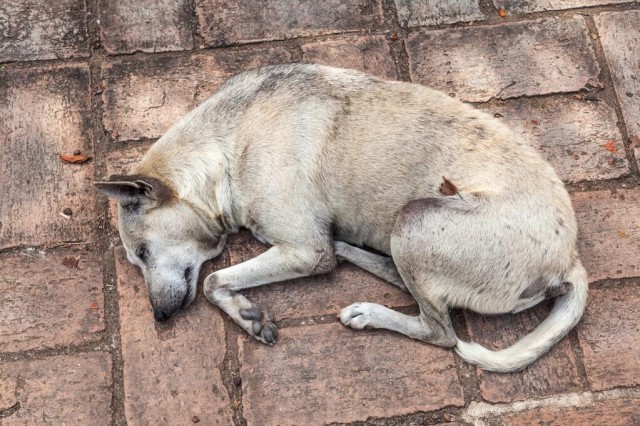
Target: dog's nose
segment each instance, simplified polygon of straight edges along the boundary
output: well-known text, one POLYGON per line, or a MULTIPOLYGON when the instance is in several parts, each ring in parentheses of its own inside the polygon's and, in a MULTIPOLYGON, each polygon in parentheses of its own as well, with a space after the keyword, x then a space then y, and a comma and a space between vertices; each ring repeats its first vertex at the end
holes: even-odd
POLYGON ((177 308, 175 309, 166 310, 160 309, 154 309, 154 319, 159 322, 164 321, 172 317, 178 309, 177 308))

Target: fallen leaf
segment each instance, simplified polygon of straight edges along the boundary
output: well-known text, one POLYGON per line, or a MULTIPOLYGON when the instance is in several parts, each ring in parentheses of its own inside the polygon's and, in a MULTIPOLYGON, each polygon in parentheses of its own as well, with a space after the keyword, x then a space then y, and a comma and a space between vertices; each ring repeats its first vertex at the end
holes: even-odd
POLYGON ((610 140, 610 141, 605 144, 604 143, 604 148, 610 152, 613 153, 617 153, 618 151, 615 140, 610 140))
POLYGON ((503 8, 499 8, 498 11, 499 16, 504 18, 505 17, 507 16, 507 13, 505 9, 503 8))
POLYGON ((60 158, 63 162, 72 164, 79 163, 83 163, 87 161, 93 157, 91 157, 83 153, 77 154, 73 153, 75 154, 60 154, 60 158))
POLYGON ((634 149, 640 147, 640 137, 636 135, 631 135, 629 139, 630 143, 629 147, 630 149, 634 149))
POLYGON ((443 176, 443 181, 441 184, 439 188, 439 192, 446 196, 452 196, 457 194, 458 190, 456 186, 450 181, 444 177, 443 176))
POLYGON ((96 302, 92 302, 94 303, 91 303, 90 307, 92 308, 90 309, 97 310, 98 308, 98 306, 96 302))
POLYGON ((66 266, 67 268, 74 269, 79 269, 79 259, 77 258, 65 257, 62 262, 62 265, 66 266))
POLYGON ((539 121, 534 119, 535 120, 531 120, 531 123, 536 126, 537 126, 541 123, 539 121))
POLYGON ((390 39, 393 41, 397 41, 398 39, 398 35, 397 31, 393 31, 390 36, 390 39))

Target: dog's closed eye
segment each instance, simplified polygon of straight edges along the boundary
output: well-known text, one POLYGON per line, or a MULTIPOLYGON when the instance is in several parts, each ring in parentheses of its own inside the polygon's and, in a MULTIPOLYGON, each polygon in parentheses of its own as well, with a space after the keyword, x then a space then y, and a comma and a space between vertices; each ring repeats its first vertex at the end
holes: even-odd
POLYGON ((147 261, 149 253, 147 246, 145 244, 141 244, 143 245, 138 246, 135 252, 136 256, 144 263, 147 261))

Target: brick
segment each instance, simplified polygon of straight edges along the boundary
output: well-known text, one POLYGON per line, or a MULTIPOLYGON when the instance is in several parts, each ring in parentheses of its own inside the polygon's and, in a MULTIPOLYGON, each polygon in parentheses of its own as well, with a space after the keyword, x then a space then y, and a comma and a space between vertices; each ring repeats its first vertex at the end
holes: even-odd
POLYGON ((424 25, 429 25, 450 24, 459 22, 474 21, 480 21, 485 19, 479 8, 478 1, 471 1, 449 0, 445 1, 429 0, 395 0, 399 22, 404 26, 414 27, 424 25))
POLYGON ((0 203, 0 249, 20 245, 39 245, 54 241, 87 240, 93 236, 92 220, 95 213, 94 190, 91 184, 94 168, 92 162, 80 164, 64 164, 59 158, 59 154, 81 150, 93 155, 90 115, 89 71, 86 65, 59 67, 48 67, 0 72, 0 116, 3 122, 0 131, 0 192, 5 200, 12 201, 0 203), (68 207, 74 212, 69 220, 58 214, 68 207))
POLYGON ((583 319, 578 328, 578 335, 584 356, 584 363, 588 379, 593 390, 600 390, 623 386, 635 386, 640 384, 640 326, 637 319, 640 318, 640 287, 636 284, 612 286, 591 289, 589 303, 583 319))
POLYGON ((552 425, 557 426, 592 425, 623 426, 640 424, 640 414, 637 407, 640 406, 640 399, 626 399, 599 401, 592 405, 579 407, 544 407, 526 410, 522 412, 502 417, 494 424, 507 425, 552 425))
POLYGON ((640 214, 640 189, 627 190, 619 189, 615 191, 598 191, 573 193, 572 199, 578 223, 578 248, 591 282, 607 278, 619 278, 640 276, 636 259, 640 258, 640 224, 637 220, 640 214))
POLYGON ((100 20, 101 35, 105 49, 108 54, 131 53, 136 51, 149 52, 188 50, 193 49, 193 39, 190 26, 191 12, 188 0, 141 0, 134 2, 124 2, 116 0, 99 0, 100 20))
POLYGON ((229 396, 222 381, 220 369, 226 350, 224 326, 219 310, 208 302, 200 290, 194 304, 165 323, 155 323, 145 282, 137 268, 127 262, 124 248, 120 246, 115 249, 124 381, 126 419, 131 424, 190 424, 195 415, 206 424, 232 424, 229 396))
POLYGON ((256 2, 217 0, 203 0, 197 3, 197 10, 201 32, 206 44, 210 46, 219 46, 249 42, 281 39, 378 28, 384 23, 381 0, 355 0, 351 1, 335 0, 316 1, 312 0, 300 0, 293 6, 288 0, 280 0, 264 2, 256 2))
POLYGON ((640 136, 640 80, 638 76, 638 67, 640 63, 640 34, 637 29, 637 25, 640 20, 640 10, 620 12, 603 13, 594 17, 605 55, 611 72, 615 90, 622 109, 622 113, 630 135, 640 136))
MULTIPOLYGON (((333 316, 339 313, 341 309, 353 303, 364 301, 378 303, 391 307, 410 306, 415 304, 414 299, 407 293, 348 262, 344 262, 332 273, 282 282, 260 287, 243 292, 250 300, 272 311, 276 320, 292 318, 301 318, 325 315, 333 316)), ((266 250, 267 247, 248 237, 245 244, 229 243, 229 252, 230 264, 234 265, 254 257, 266 250)))
POLYGON ((11 414, 1 419, 3 425, 55 424, 84 424, 107 425, 111 424, 111 358, 108 353, 94 352, 70 356, 62 355, 36 360, 10 362, 0 365, 0 411, 19 403, 19 408, 11 414))
POLYGON ((347 423, 365 420, 370 417, 388 417, 438 409, 448 406, 464 406, 463 392, 457 377, 452 351, 439 348, 386 331, 354 331, 337 324, 322 325, 282 329, 277 345, 269 347, 244 337, 239 338, 244 415, 249 425, 282 425, 325 424, 333 422, 347 423))
POLYGON ((538 0, 534 1, 526 0, 493 0, 493 3, 496 8, 505 8, 508 12, 521 13, 530 13, 543 11, 560 10, 584 7, 590 7, 610 4, 631 3, 632 0, 551 0, 538 0))
POLYGON ((126 58, 114 60, 103 67, 103 78, 106 85, 103 95, 105 110, 103 121, 106 128, 114 138, 120 141, 159 137, 184 115, 209 97, 223 81, 235 73, 262 65, 292 62, 291 54, 283 48, 275 47, 256 50, 222 51, 176 58, 153 58, 142 61, 126 58))
POLYGON ((90 54, 86 23, 86 15, 85 2, 81 0, 62 0, 51 2, 44 0, 10 0, 0 2, 0 62, 41 60, 76 57, 86 57, 90 54))
POLYGON ((385 79, 394 80, 398 78, 390 47, 387 43, 384 36, 371 36, 350 40, 336 40, 310 43, 302 45, 303 55, 303 61, 359 70, 385 79))
POLYGON ((0 351, 10 352, 82 344, 99 340, 100 332, 104 330, 104 305, 101 261, 95 252, 77 251, 69 249, 59 249, 46 252, 30 251, 5 255, 0 258, 0 304, 4 313, 0 318, 0 338, 3 342, 0 351), (67 262, 71 267, 62 264, 67 262), (72 265, 77 260, 77 266, 72 265))
MULTIPOLYGON (((150 142, 109 153, 106 157, 106 165, 107 175, 103 178, 107 180, 109 176, 119 174, 130 174, 133 172, 133 168, 139 163, 150 146, 150 142)), ((114 199, 109 199, 109 221, 114 229, 118 229, 117 220, 117 203, 114 199)))
MULTIPOLYGON (((481 392, 484 399, 491 402, 507 402, 580 390, 581 385, 575 357, 569 340, 565 338, 551 349, 548 353, 524 370, 519 372, 504 374, 493 373, 476 368, 476 374, 478 378, 481 392)), ((551 307, 551 303, 544 303, 526 311, 516 314, 511 314, 487 316, 469 312, 464 312, 471 337, 471 341, 479 343, 492 350, 500 350, 512 345, 519 339, 532 332, 538 324, 547 317, 551 307)))
POLYGON ((468 27, 410 34, 406 42, 412 79, 444 91, 466 101, 482 102, 494 97, 503 99, 525 95, 529 96, 553 93, 578 91, 590 84, 598 85, 597 80, 599 69, 585 22, 581 15, 564 20, 556 18, 488 26, 468 27))
POLYGON ((604 102, 585 102, 574 99, 552 97, 554 98, 530 98, 514 100, 483 106, 482 109, 492 113, 499 113, 513 129, 526 136, 541 153, 554 167, 564 182, 571 183, 588 180, 602 180, 620 177, 630 172, 628 162, 622 151, 622 137, 616 125, 617 120, 615 111, 604 102), (602 147, 611 140, 615 140, 621 149, 620 153, 611 153, 602 147))

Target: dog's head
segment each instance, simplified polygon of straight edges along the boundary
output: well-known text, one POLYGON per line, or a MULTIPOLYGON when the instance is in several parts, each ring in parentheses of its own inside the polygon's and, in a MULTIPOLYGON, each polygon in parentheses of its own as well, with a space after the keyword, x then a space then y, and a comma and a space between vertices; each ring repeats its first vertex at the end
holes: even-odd
POLYGON ((202 264, 207 260, 217 256, 223 249, 227 236, 206 218, 197 208, 178 198, 169 186, 157 179, 151 177, 138 175, 112 176, 109 181, 97 182, 96 186, 104 194, 118 200, 118 215, 119 231, 129 261, 140 267, 146 281, 156 320, 161 321, 169 318, 181 308, 188 306, 196 296, 198 275, 202 264))

